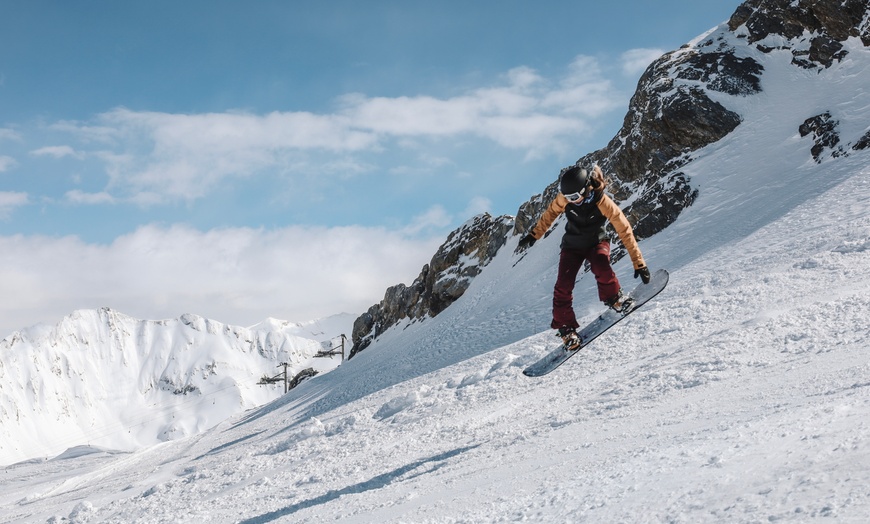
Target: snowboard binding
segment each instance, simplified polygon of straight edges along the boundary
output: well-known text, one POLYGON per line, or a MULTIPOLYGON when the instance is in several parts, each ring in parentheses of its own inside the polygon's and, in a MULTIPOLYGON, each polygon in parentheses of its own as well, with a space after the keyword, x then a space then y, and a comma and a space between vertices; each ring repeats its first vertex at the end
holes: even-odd
POLYGON ((569 351, 573 351, 580 348, 582 346, 582 342, 575 329, 564 326, 559 329, 557 335, 562 339, 565 349, 569 351))

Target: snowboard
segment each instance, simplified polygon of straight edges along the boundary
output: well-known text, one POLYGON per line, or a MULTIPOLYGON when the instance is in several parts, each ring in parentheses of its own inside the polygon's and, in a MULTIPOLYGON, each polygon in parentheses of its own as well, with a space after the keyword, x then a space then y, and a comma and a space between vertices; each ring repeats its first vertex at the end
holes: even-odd
POLYGON ((669 278, 669 274, 665 269, 660 269, 651 275, 649 283, 638 285, 629 295, 634 301, 634 305, 629 311, 619 312, 609 309, 603 313, 583 329, 576 331, 582 343, 577 349, 569 350, 561 345, 538 361, 523 370, 523 374, 530 377, 538 377, 548 374, 566 361, 599 336, 661 292, 667 285, 669 278))

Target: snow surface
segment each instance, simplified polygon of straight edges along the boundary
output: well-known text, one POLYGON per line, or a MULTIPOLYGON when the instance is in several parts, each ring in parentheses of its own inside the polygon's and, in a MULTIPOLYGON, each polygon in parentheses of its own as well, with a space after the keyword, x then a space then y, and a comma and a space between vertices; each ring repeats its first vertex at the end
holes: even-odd
POLYGON ((57 455, 72 446, 129 451, 198 433, 242 412, 278 398, 284 391, 283 380, 277 384, 259 385, 262 377, 273 377, 284 371, 275 364, 287 362, 290 379, 307 367, 326 373, 341 363, 341 355, 316 358, 317 352, 335 342, 327 333, 340 334, 352 326, 352 316, 345 314, 299 324, 270 319, 250 328, 230 326, 189 314, 168 321, 139 320, 109 309, 75 311, 55 326, 40 325, 20 331, 0 342, 0 465, 36 457, 57 455))
MULTIPOLYGON (((51 460, 34 460, 7 466, 0 474, 0 522, 677 522, 870 522, 870 217, 870 150, 814 162, 811 137, 799 138, 798 125, 827 109, 841 124, 843 144, 857 140, 870 122, 870 58, 866 49, 852 41, 847 59, 822 72, 793 68, 787 51, 752 55, 765 66, 762 96, 742 98, 719 95, 719 101, 745 118, 731 135, 697 153, 684 170, 700 190, 699 199, 669 229, 640 243, 649 265, 671 270, 670 287, 555 372, 540 379, 525 378, 520 371, 557 343, 547 326, 560 234, 549 235, 521 258, 513 255, 513 239, 472 283, 465 295, 437 317, 390 330, 354 359, 273 402, 192 437, 170 441, 132 453, 77 448, 51 460)), ((588 274, 575 291, 578 313, 590 321, 599 309, 588 274)), ((616 265, 624 284, 631 284, 631 268, 625 260, 616 265)))

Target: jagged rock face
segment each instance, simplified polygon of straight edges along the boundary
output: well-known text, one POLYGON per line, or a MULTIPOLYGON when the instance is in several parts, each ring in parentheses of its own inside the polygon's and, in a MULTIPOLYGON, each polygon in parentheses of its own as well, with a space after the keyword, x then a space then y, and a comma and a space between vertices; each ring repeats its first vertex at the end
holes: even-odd
MULTIPOLYGON (((841 42, 850 37, 859 37, 865 46, 870 46, 870 23, 868 19, 868 0, 822 0, 793 2, 786 0, 750 0, 740 6, 729 21, 729 27, 732 31, 744 26, 748 32, 748 43, 759 42, 772 34, 784 36, 788 40, 809 39, 809 46, 799 46, 792 49, 794 64, 807 68, 830 67, 835 60, 842 60, 846 55, 841 42)), ((758 49, 767 52, 775 48, 758 44, 758 49)))
MULTIPOLYGON (((824 0, 793 2, 782 0, 751 0, 739 7, 729 22, 729 27, 734 30, 743 26, 748 34, 747 41, 766 54, 776 49, 787 49, 793 54, 792 64, 807 69, 827 68, 849 55, 841 42, 849 38, 859 38, 865 46, 870 46, 870 2, 866 0, 824 0), (772 35, 780 35, 789 39, 787 44, 774 47, 764 45, 763 40, 772 35)), ((797 130, 801 137, 811 137, 814 144, 811 149, 812 157, 820 164, 827 153, 832 157, 848 156, 851 150, 861 150, 870 147, 870 131, 853 144, 842 144, 839 128, 840 123, 835 118, 827 111, 807 119, 797 130)))
MULTIPOLYGON (((648 67, 640 79, 621 129, 605 148, 580 158, 575 165, 590 166, 597 162, 611 180, 609 188, 617 202, 632 199, 625 211, 639 240, 652 236, 672 224, 683 210, 694 202, 698 193, 681 168, 691 161, 692 153, 725 137, 741 124, 741 117, 707 95, 720 92, 731 96, 753 96, 761 91, 762 65, 746 53, 747 44, 766 54, 776 49, 791 51, 794 65, 807 69, 826 68, 848 55, 841 41, 859 37, 865 46, 870 46, 870 6, 867 0, 749 0, 737 9, 725 28, 712 32, 707 38, 662 56, 648 67)), ((473 247, 462 250, 465 234, 456 231, 411 286, 398 285, 388 289, 384 300, 358 319, 354 327, 352 355, 366 347, 372 339, 405 317, 414 319, 437 315, 464 292, 470 279, 489 261, 486 257, 478 256, 480 263, 462 273, 454 261, 434 265, 444 250, 454 253, 477 253, 482 238, 493 254, 504 242, 509 220, 504 217, 479 224, 480 229, 468 237, 473 247), (444 274, 461 273, 461 278, 443 278, 444 274)), ((801 136, 813 136, 813 156, 819 163, 827 152, 832 156, 848 155, 849 149, 870 149, 870 130, 854 144, 841 144, 837 121, 827 112, 807 120, 799 129, 801 136)), ((513 234, 523 234, 529 231, 558 192, 558 177, 540 193, 521 205, 513 224, 513 234)), ((626 254, 620 246, 611 252, 615 260, 626 254)))
POLYGON ((651 65, 640 79, 637 91, 632 100, 622 129, 605 149, 581 159, 580 163, 592 164, 597 161, 615 181, 613 188, 617 200, 624 200, 633 194, 638 196, 625 212, 634 225, 635 233, 639 239, 648 237, 662 230, 674 221, 682 209, 692 204, 697 194, 679 168, 688 161, 688 154, 726 136, 740 124, 740 116, 707 97, 707 92, 696 85, 702 82, 707 90, 746 96, 759 92, 762 67, 752 59, 735 57, 734 49, 712 39, 695 48, 685 48, 665 55, 651 65))
POLYGON ((410 286, 400 284, 388 288, 382 301, 372 307, 355 321, 352 334, 353 345, 349 358, 366 348, 372 341, 386 330, 404 319, 415 320, 437 315, 460 297, 467 289, 471 282, 494 257, 500 248, 504 245, 513 226, 513 218, 506 216, 494 218, 487 213, 477 216, 450 234, 444 243, 410 286))
POLYGON ((850 150, 862 150, 870 147, 870 130, 853 144, 842 144, 838 120, 834 119, 830 112, 826 112, 807 119, 799 128, 799 133, 801 137, 811 136, 814 143, 811 149, 812 156, 817 163, 821 163, 827 154, 834 158, 850 155, 850 150))
POLYGON ((822 153, 828 148, 832 149, 839 144, 840 138, 837 129, 839 122, 833 119, 829 111, 806 120, 799 128, 799 132, 802 138, 812 134, 815 144, 812 148, 811 152, 816 162, 820 162, 822 153))

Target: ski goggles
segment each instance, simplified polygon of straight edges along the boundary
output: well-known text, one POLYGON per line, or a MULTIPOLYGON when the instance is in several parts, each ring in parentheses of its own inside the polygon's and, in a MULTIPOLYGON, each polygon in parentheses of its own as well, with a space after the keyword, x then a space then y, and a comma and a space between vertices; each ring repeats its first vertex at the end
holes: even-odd
POLYGON ((583 193, 578 192, 574 192, 574 193, 564 195, 566 199, 567 199, 569 203, 575 203, 580 201, 583 197, 583 193))
POLYGON ((582 201, 586 202, 590 201, 593 195, 593 191, 589 191, 584 199, 584 193, 578 192, 573 193, 564 195, 568 202, 572 204, 576 204, 582 201))

